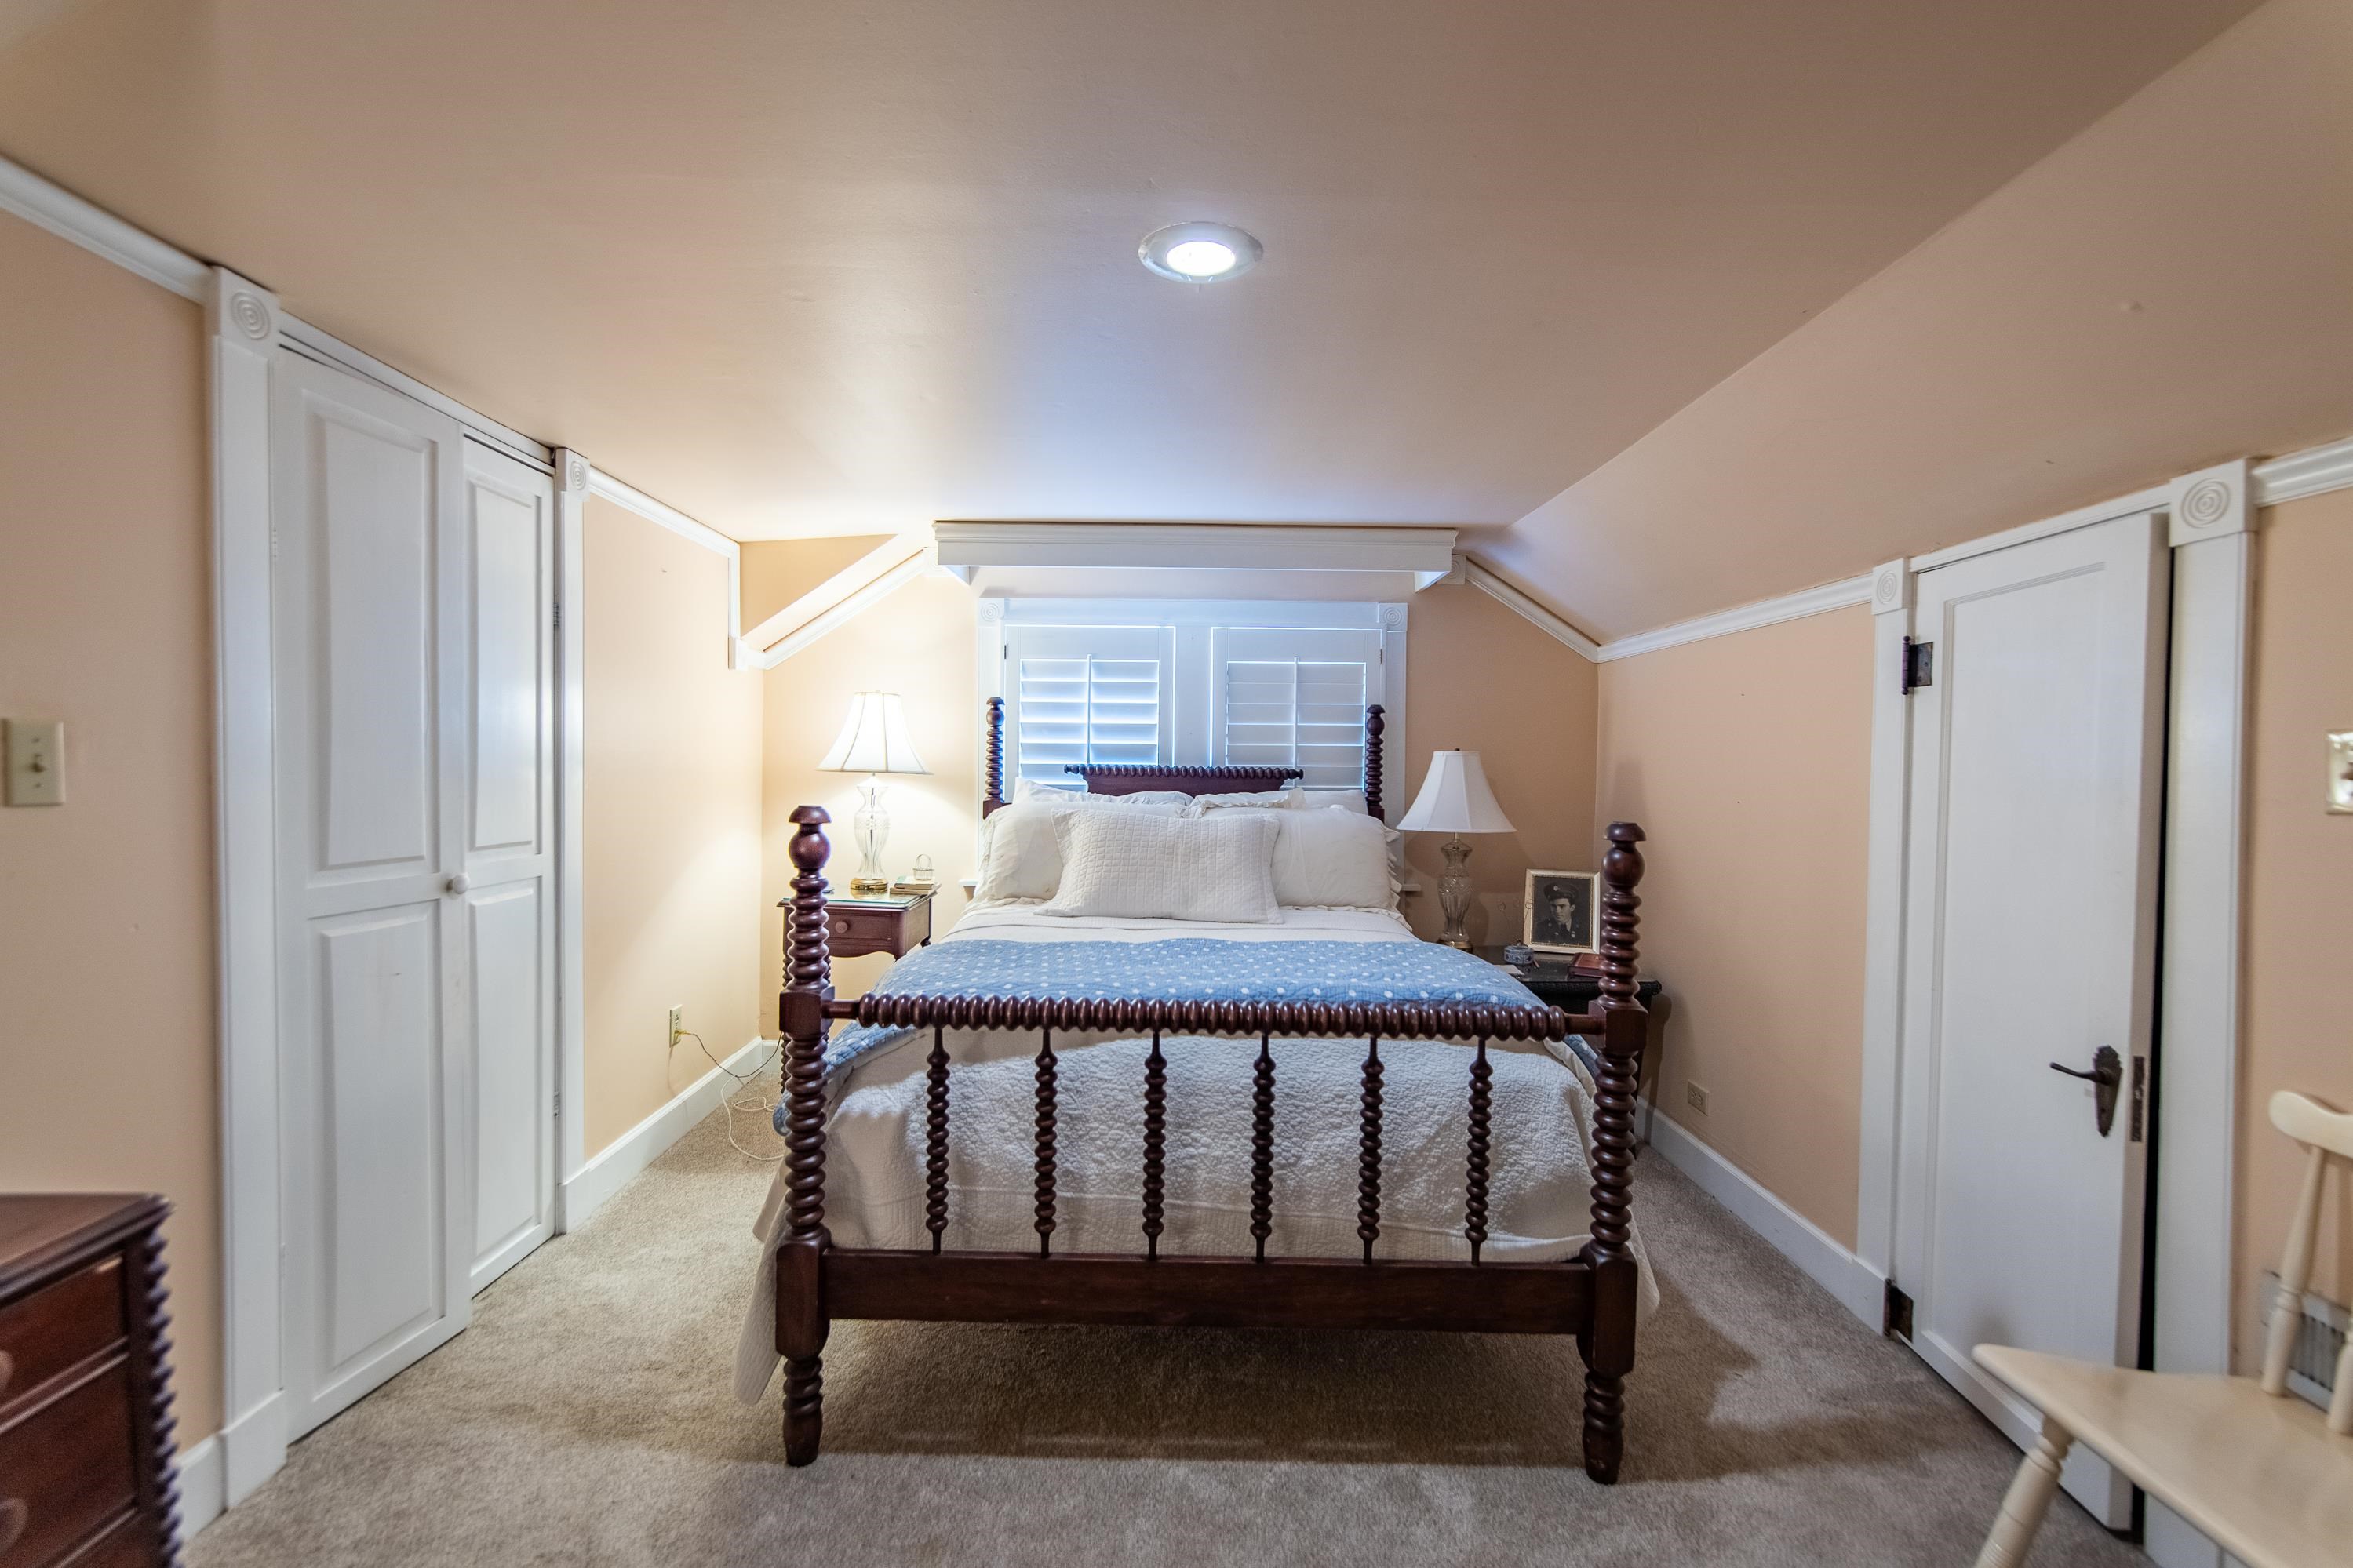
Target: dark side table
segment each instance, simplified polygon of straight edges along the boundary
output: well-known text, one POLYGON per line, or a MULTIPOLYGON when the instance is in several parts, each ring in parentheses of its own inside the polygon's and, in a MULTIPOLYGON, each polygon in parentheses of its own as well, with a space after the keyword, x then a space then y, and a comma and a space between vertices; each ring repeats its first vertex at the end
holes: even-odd
MULTIPOLYGON (((1584 1012, 1593 1006, 1600 996, 1600 974, 1595 971, 1574 969, 1567 962, 1548 963, 1540 961, 1518 965, 1520 982, 1541 1001, 1573 1014, 1584 1012)), ((1662 987, 1656 976, 1637 976, 1636 998, 1656 1014, 1662 987)), ((1638 1079, 1645 1084, 1654 1083, 1657 1060, 1661 1053, 1661 1042, 1654 1025, 1638 1079)), ((1599 1073, 1600 1064, 1598 1051, 1583 1037, 1571 1036, 1567 1043, 1590 1072, 1599 1073)), ((1503 946, 1476 948, 1475 955, 1500 967, 1507 963, 1503 946)))

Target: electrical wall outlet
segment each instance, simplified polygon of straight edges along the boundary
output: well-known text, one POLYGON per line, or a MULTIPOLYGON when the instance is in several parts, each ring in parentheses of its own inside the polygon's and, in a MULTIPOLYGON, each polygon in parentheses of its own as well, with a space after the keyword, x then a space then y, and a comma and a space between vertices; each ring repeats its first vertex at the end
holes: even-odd
POLYGON ((2331 732, 2327 737, 2329 766, 2327 810, 2333 814, 2353 814, 2353 731, 2331 732))
POLYGON ((674 1049, 683 1034, 682 1024, 683 1006, 680 1005, 671 1006, 668 1013, 668 1045, 674 1049))
POLYGON ((1699 1114, 1704 1116, 1708 1111, 1709 1098, 1708 1091, 1697 1083, 1686 1081, 1685 1097, 1688 1106, 1699 1114))
POLYGON ((9 720, 0 722, 5 728, 5 802, 10 806, 52 805, 63 804, 65 795, 62 721, 9 720))

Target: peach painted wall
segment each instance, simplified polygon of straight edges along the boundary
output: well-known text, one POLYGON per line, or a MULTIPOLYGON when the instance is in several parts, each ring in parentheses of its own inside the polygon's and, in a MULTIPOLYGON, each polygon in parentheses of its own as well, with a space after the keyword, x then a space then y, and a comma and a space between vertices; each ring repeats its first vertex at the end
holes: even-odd
POLYGON ((1663 979, 1671 998, 1655 1092, 1662 1110, 1846 1247, 1856 1239, 1872 660, 1871 615, 1858 606, 1600 665, 1596 828, 1614 819, 1638 820, 1650 834, 1641 918, 1642 967, 1663 979), (1709 1092, 1704 1116, 1688 1105, 1684 1086, 1694 1081, 1709 1092))
POLYGON ((881 534, 744 542, 740 552, 741 624, 747 631, 886 542, 892 535, 881 534))
MULTIPOLYGON (((1438 585, 1416 595, 1409 610, 1408 706, 1403 731, 1392 727, 1385 739, 1392 747, 1403 744, 1391 776, 1400 781, 1386 813, 1392 823, 1404 816, 1426 776, 1432 751, 1453 748, 1477 751, 1498 802, 1517 830, 1514 834, 1472 837, 1470 867, 1477 897, 1465 928, 1475 945, 1501 944, 1520 939, 1525 871, 1530 868, 1592 870, 1599 864, 1594 822, 1594 735, 1599 683, 1596 667, 1487 595, 1473 588, 1438 585)), ((1406 854, 1422 891, 1402 906, 1417 931, 1434 938, 1444 927, 1436 889, 1444 867, 1441 834, 1410 834, 1406 854)))
MULTIPOLYGON (((2325 734, 2353 727, 2353 490, 2341 490, 2266 510, 2260 518, 2255 644, 2249 763, 2242 1058, 2235 1173, 2236 1340, 2242 1371, 2259 1364, 2265 1309, 2260 1299, 2260 1271, 2277 1267, 2288 1214, 2302 1178, 2299 1152, 2268 1122, 2267 1101, 2281 1088, 2308 1092, 2340 1109, 2353 1109, 2353 992, 2346 977, 2349 908, 2353 908, 2353 817, 2324 812, 2325 734)), ((2340 1304, 2353 1299, 2353 1196, 2340 1165, 2329 1200, 2316 1288, 2340 1304)))
MULTIPOLYGON (((917 854, 930 855, 942 886, 933 911, 935 929, 946 930, 965 905, 961 880, 976 875, 980 709, 976 670, 976 597, 962 583, 929 573, 915 579, 765 675, 765 799, 760 1017, 772 1031, 781 983, 782 918, 775 904, 788 894, 793 871, 786 850, 794 831, 789 814, 803 803, 821 805, 833 815, 828 880, 840 890, 860 861, 849 824, 858 803, 857 777, 816 767, 840 731, 851 693, 865 689, 893 690, 902 696, 912 739, 931 774, 890 777, 884 804, 892 823, 882 858, 892 875, 905 875, 917 854)), ((890 959, 871 956, 835 962, 835 984, 840 995, 858 996, 889 967, 890 959)))
POLYGON ((668 1047, 667 1008, 682 1004, 684 1022, 723 1060, 763 1031, 758 1005, 762 710, 758 672, 726 668, 727 562, 720 555, 599 498, 590 498, 585 514, 584 900, 586 1152, 592 1156, 699 1079, 711 1065, 691 1039, 668 1047))
POLYGON ((57 807, 0 808, 0 1190, 161 1192, 175 1205, 167 1230, 180 1441, 185 1447, 218 1429, 221 1413, 210 587, 205 331, 199 308, 9 216, 0 215, 0 567, 9 605, 0 618, 0 715, 65 721, 67 802, 57 807))

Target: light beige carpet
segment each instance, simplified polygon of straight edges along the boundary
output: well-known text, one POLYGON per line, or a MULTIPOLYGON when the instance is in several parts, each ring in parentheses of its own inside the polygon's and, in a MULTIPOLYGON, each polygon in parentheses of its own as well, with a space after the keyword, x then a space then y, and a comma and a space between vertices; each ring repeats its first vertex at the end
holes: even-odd
MULTIPOLYGON (((728 1374, 756 1246, 747 1231, 769 1177, 731 1151, 716 1113, 574 1235, 554 1240, 479 1298, 469 1331, 295 1447, 283 1472, 193 1542, 194 1568, 421 1564, 1968 1564, 2017 1458, 1997 1433, 1905 1350, 1873 1334, 1660 1159, 1640 1161, 1635 1208, 1666 1289, 1629 1384, 1630 1429, 1622 1483, 1596 1487, 1578 1468, 1580 1367, 1572 1343, 1500 1337, 1210 1332, 838 1324, 828 1352, 826 1454, 805 1471, 782 1465, 776 1390, 755 1410, 733 1402, 728 1374)), ((2037 1565, 2144 1563, 2063 1498, 2035 1552, 2037 1565)), ((775 1147, 757 1117, 739 1116, 739 1138, 775 1147)))

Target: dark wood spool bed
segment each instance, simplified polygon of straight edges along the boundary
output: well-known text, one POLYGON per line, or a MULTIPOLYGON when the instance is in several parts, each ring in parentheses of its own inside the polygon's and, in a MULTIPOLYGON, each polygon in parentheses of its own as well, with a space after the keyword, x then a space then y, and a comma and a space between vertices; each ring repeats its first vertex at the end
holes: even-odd
MULTIPOLYGON (((1588 1475, 1606 1484, 1618 1479, 1623 1447, 1624 1382, 1633 1363, 1639 1268, 1629 1240, 1633 1107, 1649 1020, 1635 991, 1641 828, 1613 823, 1602 868, 1600 1000, 1577 1016, 1554 1007, 1423 1003, 1167 1002, 988 995, 834 997, 830 984, 822 808, 796 809, 786 986, 780 997, 788 1206, 776 1236, 776 1347, 786 1366, 785 1442, 788 1464, 806 1465, 818 1457, 823 1420, 821 1352, 833 1320, 1550 1333, 1575 1336, 1586 1366, 1582 1456, 1588 1475), (1556 1262, 1482 1262, 1490 1151, 1488 1041, 1564 1040, 1573 1034, 1599 1041, 1589 1154, 1590 1238, 1579 1255, 1556 1262), (822 1053, 834 1021, 934 1030, 926 1131, 927 1250, 833 1247, 825 1227, 826 1095, 822 1053), (1251 1173, 1253 1257, 1159 1255, 1166 1100, 1156 1036, 1160 1030, 1258 1039, 1251 1173), (949 1058, 938 1040, 944 1028, 1036 1029, 1036 1251, 961 1251, 946 1247, 949 1058), (1055 1253, 1056 1030, 1153 1032, 1156 1042, 1137 1095, 1145 1131, 1139 1247, 1126 1254, 1055 1253), (1273 1041, 1299 1037, 1366 1041, 1359 1105, 1359 1258, 1266 1257, 1273 1153, 1273 1041), (1463 1257, 1458 1261, 1377 1260, 1383 1113, 1380 1039, 1467 1041, 1463 1257)), ((1093 794, 1280 788, 1294 771, 1266 767, 1075 765, 1093 794)), ((987 705, 986 816, 1005 805, 1001 699, 987 705)), ((1382 710, 1367 709, 1365 788, 1369 812, 1381 817, 1382 710)))

